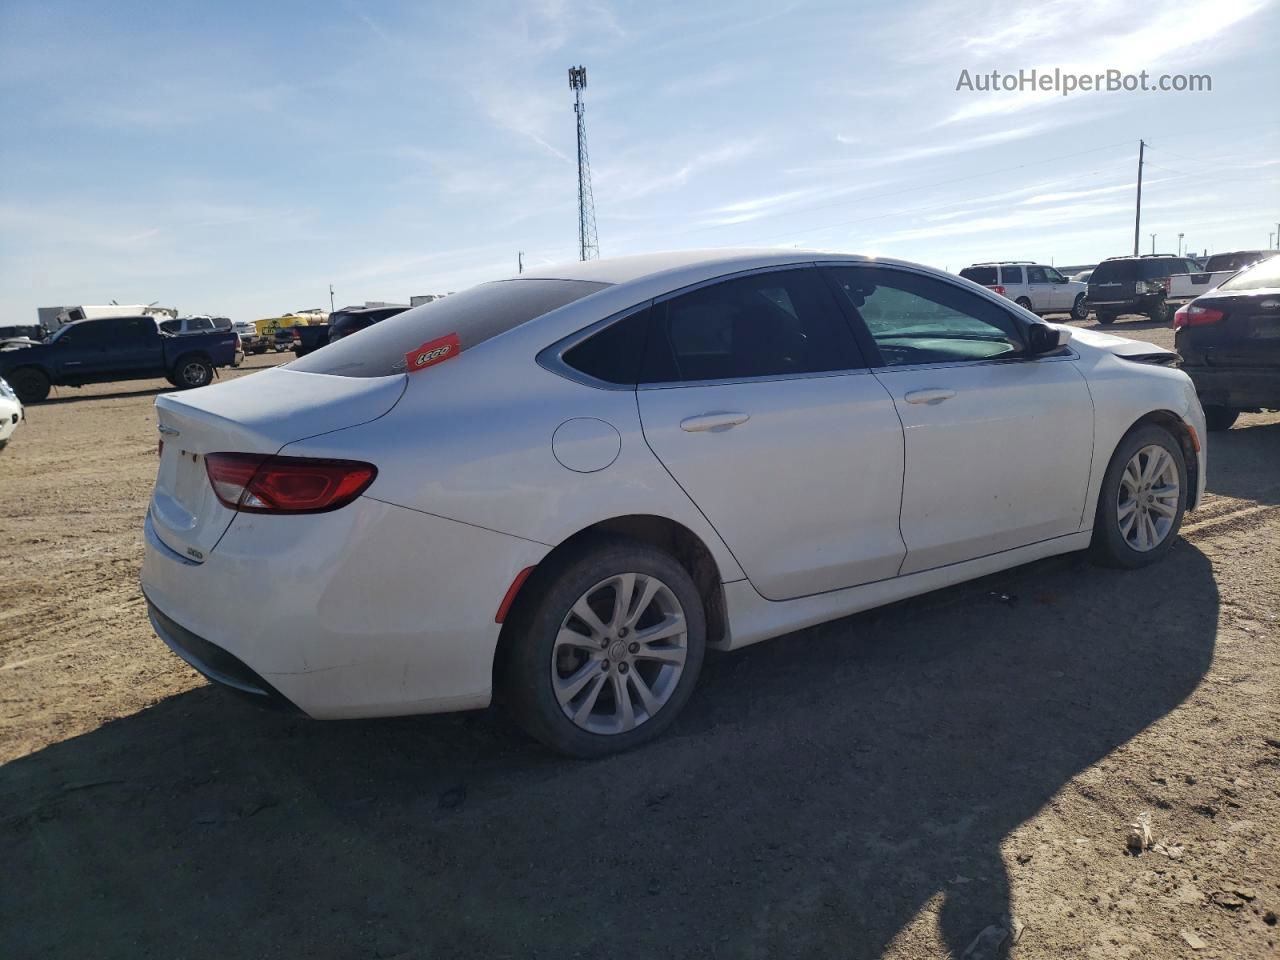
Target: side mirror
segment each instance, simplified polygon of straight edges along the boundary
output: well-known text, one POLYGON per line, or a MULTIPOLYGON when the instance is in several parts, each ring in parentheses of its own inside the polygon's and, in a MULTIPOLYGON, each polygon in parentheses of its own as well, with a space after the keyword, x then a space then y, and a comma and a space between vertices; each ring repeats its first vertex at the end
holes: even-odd
POLYGON ((1050 326, 1046 324, 1034 324, 1027 329, 1027 352, 1031 355, 1041 355, 1051 353, 1063 347, 1069 342, 1071 335, 1069 330, 1050 326))

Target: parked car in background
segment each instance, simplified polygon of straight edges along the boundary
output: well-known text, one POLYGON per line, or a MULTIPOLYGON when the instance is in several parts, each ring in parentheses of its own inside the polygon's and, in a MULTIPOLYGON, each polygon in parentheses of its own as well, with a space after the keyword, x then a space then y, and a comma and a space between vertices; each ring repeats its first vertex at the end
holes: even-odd
POLYGON ((297 326, 290 328, 293 339, 293 351, 296 357, 302 357, 315 350, 327 345, 329 341, 330 328, 328 324, 312 324, 304 326, 297 326))
POLYGON ((294 327, 283 327, 276 330, 273 335, 272 340, 272 346, 275 352, 282 352, 293 347, 295 340, 295 336, 294 331, 302 328, 296 326, 294 327))
POLYGON ((173 335, 186 335, 196 333, 205 333, 213 331, 227 331, 232 329, 231 321, 224 317, 213 317, 206 315, 161 320, 158 325, 161 332, 173 335))
POLYGON ((38 324, 31 325, 16 325, 0 326, 0 348, 6 342, 13 340, 32 341, 38 342, 47 335, 43 328, 38 324))
POLYGON ((1280 410, 1280 256, 1274 256, 1232 275, 1218 287, 1179 309, 1174 317, 1175 346, 1181 358, 1182 368, 1191 378, 1199 394, 1210 430, 1227 430, 1242 411, 1280 410))
POLYGON ((1165 280, 1167 300, 1184 302, 1214 289, 1241 269, 1275 255, 1277 251, 1264 251, 1254 250, 1212 255, 1206 262, 1203 268, 1197 267, 1189 272, 1172 274, 1165 280))
POLYGON ((1151 564, 1172 548, 1182 518, 1205 494, 1204 419, 1191 382, 1158 346, 1047 324, 981 285, 903 261, 812 252, 711 251, 592 260, 486 284, 410 310, 283 366, 195 392, 157 397, 157 421, 165 441, 147 521, 142 586, 156 633, 188 664, 249 697, 325 719, 483 708, 497 692, 529 732, 563 753, 589 758, 634 746, 665 730, 690 697, 707 648, 729 649, 1048 556, 1091 547, 1100 561, 1126 568, 1151 564))
POLYGON ((975 264, 960 271, 960 276, 978 283, 1015 302, 1024 308, 1040 315, 1055 314, 1069 314, 1074 319, 1083 320, 1088 314, 1086 305, 1087 285, 1069 280, 1052 267, 1024 261, 975 264))
POLYGON ((46 399, 52 385, 79 386, 91 383, 164 377, 181 390, 210 384, 218 367, 231 366, 237 361, 237 337, 231 330, 177 335, 161 333, 153 316, 136 316, 77 321, 62 327, 44 342, 17 350, 0 351, 0 373, 26 405, 46 399))
POLYGON ((1088 305, 1101 324, 1112 324, 1121 314, 1146 314, 1153 322, 1167 323, 1169 319, 1165 280, 1170 274, 1191 272, 1192 264, 1188 259, 1169 255, 1143 255, 1135 257, 1114 257, 1106 259, 1095 268, 1088 284, 1088 305))
POLYGON ((1071 276, 1071 281, 1087 284, 1093 272, 1093 267, 1079 272, 1071 276))
POLYGON ((233 321, 232 326, 233 331, 240 337, 242 347, 246 352, 250 352, 251 345, 257 336, 257 330, 256 326, 252 321, 233 321))
POLYGON ((406 305, 397 305, 384 307, 343 310, 330 314, 328 338, 330 343, 365 329, 388 318, 404 312, 411 308, 406 305))
POLYGON ((4 379, 0 377, 0 451, 5 448, 24 416, 23 404, 9 384, 4 379))

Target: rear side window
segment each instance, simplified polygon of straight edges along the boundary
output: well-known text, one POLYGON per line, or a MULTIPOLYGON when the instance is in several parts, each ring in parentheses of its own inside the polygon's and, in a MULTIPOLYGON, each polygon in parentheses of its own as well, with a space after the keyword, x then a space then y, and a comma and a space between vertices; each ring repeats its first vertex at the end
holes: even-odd
POLYGON ((357 336, 343 338, 286 365, 290 370, 353 377, 380 377, 406 372, 405 355, 423 344, 451 334, 457 334, 463 351, 535 318, 605 288, 607 284, 575 280, 545 279, 519 279, 487 283, 419 306, 369 327, 357 336))
POLYGON ((566 365, 588 376, 606 383, 622 385, 635 385, 639 380, 647 337, 650 310, 644 309, 611 324, 565 352, 562 359, 566 365))
POLYGON ((1280 287, 1280 255, 1273 255, 1272 257, 1237 274, 1220 285, 1219 289, 1226 290, 1245 290, 1275 288, 1280 287))
POLYGON ((863 366, 851 331, 827 285, 816 271, 810 268, 753 274, 710 285, 653 306, 641 383, 689 382, 773 377, 845 370, 863 366))
POLYGON ((985 267, 971 267, 961 270, 959 275, 964 278, 984 286, 994 286, 998 284, 996 267, 987 266, 985 267))
POLYGON ((180 332, 181 328, 181 320, 168 320, 162 322, 159 326, 160 331, 170 334, 175 334, 180 332))
POLYGON ((1001 266, 1001 284, 1019 284, 1023 283, 1023 271, 1022 267, 1001 266))

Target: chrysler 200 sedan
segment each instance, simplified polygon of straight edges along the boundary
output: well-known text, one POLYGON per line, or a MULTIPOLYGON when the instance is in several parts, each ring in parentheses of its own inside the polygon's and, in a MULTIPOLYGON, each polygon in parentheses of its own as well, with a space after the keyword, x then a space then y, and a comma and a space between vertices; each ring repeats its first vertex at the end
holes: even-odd
POLYGON ((604 259, 493 282, 423 305, 276 369, 156 400, 162 457, 148 515, 142 584, 156 633, 193 668, 252 699, 328 719, 480 709, 497 696, 531 734, 562 753, 589 758, 633 746, 662 733, 691 696, 707 648, 727 650, 1055 554, 1087 549, 1113 568, 1145 566, 1165 554, 1206 486, 1205 420, 1190 380, 1154 345, 1050 325, 979 285, 907 262, 814 252, 722 251, 604 259))

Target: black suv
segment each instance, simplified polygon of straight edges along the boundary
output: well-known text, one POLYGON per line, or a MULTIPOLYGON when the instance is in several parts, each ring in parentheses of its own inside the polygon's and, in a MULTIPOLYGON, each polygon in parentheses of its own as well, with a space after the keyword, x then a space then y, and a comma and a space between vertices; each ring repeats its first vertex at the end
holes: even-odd
POLYGON ((355 333, 383 320, 408 310, 409 306, 392 306, 342 310, 332 313, 329 320, 328 342, 333 342, 355 333))
POLYGON ((1173 274, 1201 272, 1190 259, 1168 255, 1144 255, 1136 257, 1115 257, 1104 260, 1095 268, 1088 282, 1088 304, 1101 324, 1112 324, 1120 314, 1146 314, 1153 322, 1164 323, 1169 321, 1168 307, 1165 300, 1166 289, 1162 279, 1173 274))
POLYGON ((1280 255, 1275 255, 1230 277, 1218 287, 1178 310, 1174 317, 1175 347, 1181 358, 1182 369, 1192 378, 1203 405, 1209 430, 1227 430, 1241 411, 1280 410, 1280 255))

